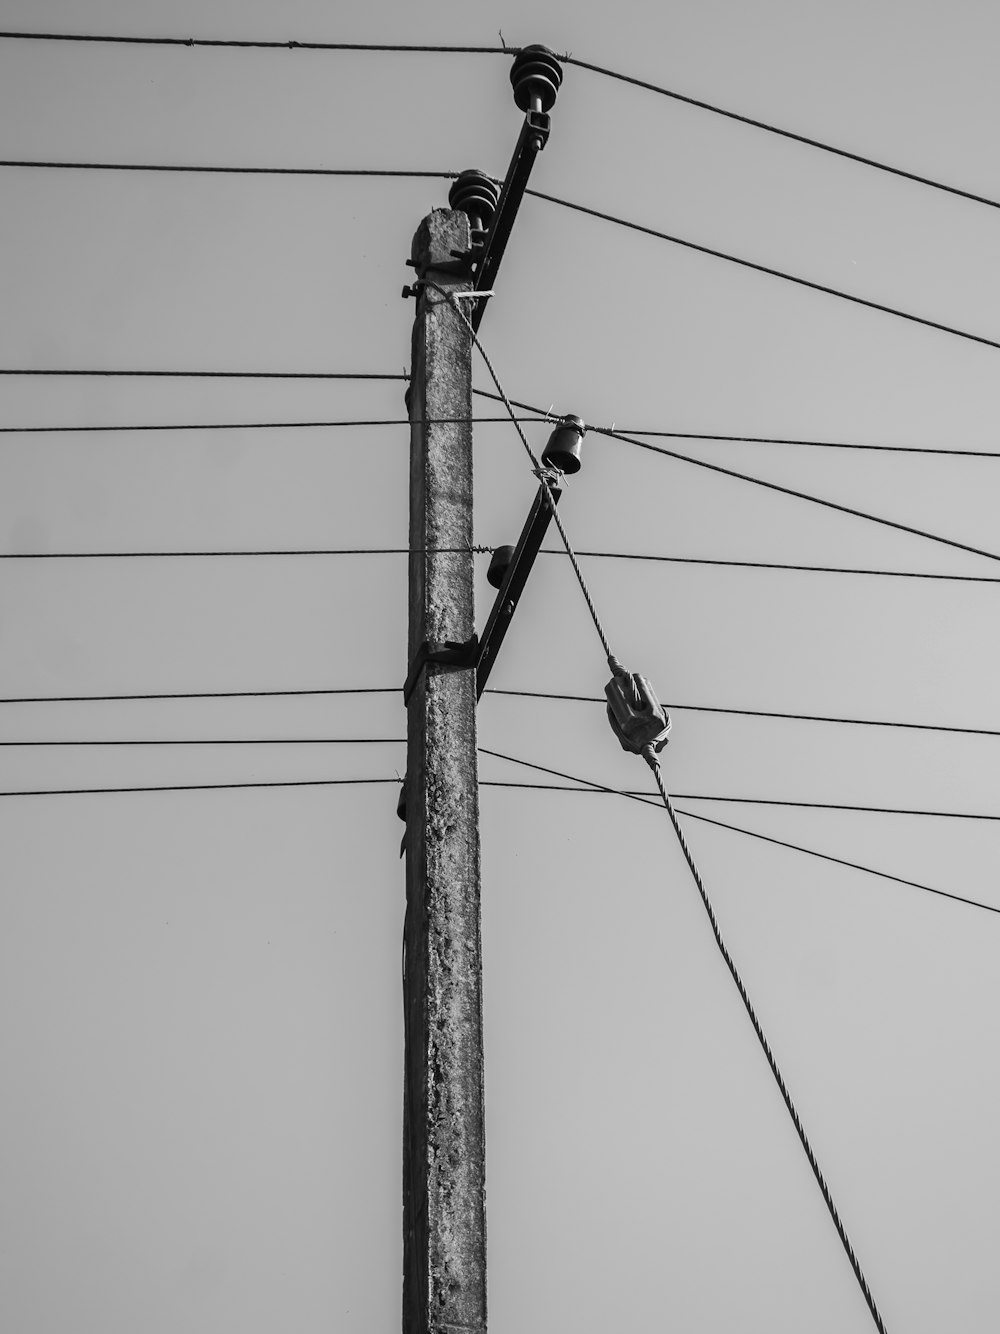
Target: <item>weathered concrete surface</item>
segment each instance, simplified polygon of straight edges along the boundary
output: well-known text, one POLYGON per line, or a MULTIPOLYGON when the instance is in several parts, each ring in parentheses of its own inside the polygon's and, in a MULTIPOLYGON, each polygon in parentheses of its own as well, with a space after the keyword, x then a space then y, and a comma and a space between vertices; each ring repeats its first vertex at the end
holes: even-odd
MULTIPOLYGON (((407 830, 405 955, 404 1246, 403 1334, 448 1334, 486 1330, 485 1159, 480 922, 480 869, 475 674, 471 668, 456 670, 430 665, 420 677, 408 708, 407 830)), ((412 353, 409 661, 425 640, 468 641, 474 630, 472 543, 472 428, 468 421, 423 425, 428 419, 471 418, 471 346, 467 329, 440 293, 428 288, 419 298, 412 353), (434 548, 460 550, 435 555, 434 548)), ((452 252, 469 253, 469 224, 465 214, 438 209, 423 221, 413 242, 418 274, 448 290, 469 291, 466 266, 452 252)))

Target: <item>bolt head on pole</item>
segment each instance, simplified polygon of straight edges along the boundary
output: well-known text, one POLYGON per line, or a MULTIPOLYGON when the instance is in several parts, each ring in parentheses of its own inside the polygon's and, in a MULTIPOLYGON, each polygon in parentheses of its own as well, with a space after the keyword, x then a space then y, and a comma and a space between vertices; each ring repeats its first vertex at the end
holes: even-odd
POLYGON ((580 470, 582 438, 586 429, 584 422, 577 416, 570 414, 562 417, 549 439, 541 458, 542 465, 555 467, 562 474, 575 474, 580 470))
POLYGON ((561 65, 553 52, 544 46, 536 44, 522 48, 514 59, 510 72, 515 104, 524 112, 534 109, 548 112, 554 104, 563 77, 561 65))
POLYGON ((488 231, 493 221, 499 197, 499 187, 492 179, 477 169, 469 169, 461 172, 450 188, 448 197, 450 208, 466 213, 474 227, 478 225, 483 231, 488 231))

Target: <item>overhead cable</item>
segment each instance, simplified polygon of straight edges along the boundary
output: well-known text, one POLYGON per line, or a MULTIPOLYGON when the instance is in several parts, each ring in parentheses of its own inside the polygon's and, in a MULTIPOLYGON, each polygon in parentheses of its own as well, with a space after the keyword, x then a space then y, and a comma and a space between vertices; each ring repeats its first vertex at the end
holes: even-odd
POLYGON ((23 697, 0 697, 0 704, 84 702, 107 702, 239 698, 273 698, 384 693, 401 694, 401 686, 374 687, 370 686, 341 688, 276 689, 268 690, 218 691, 152 693, 129 693, 58 695, 23 697))
MULTIPOLYGON (((677 814, 698 821, 822 860, 973 907, 1000 915, 1000 907, 889 873, 807 847, 689 811, 677 808, 677 814)), ((661 810, 661 803, 650 795, 609 787, 581 777, 564 773, 501 753, 480 748, 486 753, 522 766, 566 778, 571 782, 561 784, 480 779, 480 786, 518 789, 528 791, 560 791, 578 794, 611 795, 619 796, 661 810)))
POLYGON ((443 300, 447 300, 455 314, 464 325, 474 345, 480 353, 531 463, 533 472, 543 488, 552 518, 565 548, 606 656, 611 661, 612 655, 609 642, 586 581, 559 514, 556 500, 552 492, 553 474, 543 466, 531 447, 520 422, 472 322, 453 293, 433 283, 425 283, 439 292, 443 300))
MULTIPOLYGON (((20 426, 0 426, 0 434, 45 434, 171 431, 253 430, 378 426, 398 426, 466 423, 477 424, 507 422, 508 416, 474 416, 426 419, 422 421, 406 418, 253 421, 235 422, 20 426)), ((622 435, 727 443, 765 444, 945 457, 1000 459, 1000 451, 977 450, 958 447, 953 448, 897 445, 782 437, 771 437, 658 430, 621 427, 622 435)), ((551 420, 539 414, 519 419, 523 421, 551 420)))
MULTIPOLYGON (((696 705, 665 701, 666 708, 684 711, 784 720, 813 722, 859 726, 908 729, 961 735, 1000 736, 1000 729, 993 729, 944 725, 921 722, 870 719, 713 706, 696 705)), ((502 695, 599 704, 606 707, 607 702, 605 697, 488 687, 486 693, 502 695)))
MULTIPOLYGON (((1000 582, 1000 577, 949 574, 945 573, 851 567, 840 567, 699 557, 685 557, 644 553, 629 553, 579 549, 577 555, 598 559, 614 559, 752 569, 894 578, 923 579, 992 584, 1000 582)), ((561 551, 543 548, 539 554, 562 555, 561 551)))
MULTIPOLYGON (((678 800, 718 801, 729 803, 884 814, 925 816, 974 820, 1000 821, 1000 814, 985 814, 925 809, 897 808, 791 800, 718 796, 703 794, 678 792, 673 795, 678 800)), ((483 753, 551 775, 577 782, 588 782, 546 766, 512 757, 503 753, 480 747, 483 753)), ((648 793, 629 789, 622 790, 607 788, 598 784, 588 784, 594 787, 628 797, 648 799, 648 793)))
POLYGON ((16 368, 0 368, 0 376, 51 377, 97 377, 255 379, 330 380, 365 381, 409 381, 410 377, 407 373, 370 373, 311 371, 186 370, 99 368, 88 369, 16 368))
POLYGON ((995 340, 852 294, 836 288, 722 251, 592 208, 532 189, 527 188, 524 193, 546 201, 683 247, 713 257, 816 291, 926 327, 993 348, 1000 348, 1000 341, 995 340))
POLYGON ((239 738, 182 738, 106 739, 0 740, 0 747, 57 747, 212 746, 322 745, 356 745, 405 744, 407 738, 383 737, 277 737, 239 738))
MULTIPOLYGON (((478 424, 506 422, 510 419, 506 416, 485 417, 484 416, 423 419, 396 418, 386 419, 358 419, 193 423, 133 424, 123 425, 15 426, 0 427, 0 434, 55 434, 82 433, 257 430, 378 426, 398 426, 452 424, 478 424)), ((528 421, 541 421, 545 418, 532 416, 522 419, 528 421)))
MULTIPOLYGON (((143 550, 38 552, 0 553, 0 559, 27 560, 66 559, 146 559, 235 557, 280 557, 411 554, 410 548, 368 548, 323 548, 267 549, 143 550)), ((435 554, 457 551, 467 552, 469 548, 435 548, 435 554)))
POLYGON ((495 47, 478 46, 329 42, 290 40, 217 39, 208 38, 148 37, 128 35, 109 35, 3 31, 0 38, 42 41, 126 44, 185 47, 272 49, 293 50, 448 53, 516 55, 520 48, 503 46, 495 47))
POLYGON ((841 513, 912 535, 946 546, 995 560, 1000 560, 1000 554, 865 511, 713 463, 687 455, 603 428, 595 428, 596 432, 637 447, 685 462, 795 498, 804 500, 841 513))
MULTIPOLYGON (((488 54, 515 56, 521 49, 515 46, 483 46, 326 42, 310 41, 157 37, 10 31, 0 33, 2 39, 61 42, 130 44, 152 46, 372 52, 488 54)), ((995 208, 1000 207, 998 201, 830 144, 694 97, 584 60, 567 53, 558 55, 559 61, 656 94, 913 182, 995 208)))
MULTIPOLYGON (((993 560, 1000 560, 998 554, 908 525, 835 502, 718 464, 644 441, 605 427, 587 427, 590 431, 694 466, 742 481, 868 521, 993 560)), ((510 412, 515 407, 527 412, 542 413, 542 409, 512 398, 510 412)), ((481 396, 497 398, 495 394, 482 390, 473 390, 481 396)))
MULTIPOLYGON (((168 700, 247 698, 276 698, 370 694, 400 694, 401 686, 353 686, 355 687, 222 691, 55 695, 43 696, 0 697, 0 704, 155 701, 168 700)), ((896 720, 873 719, 699 705, 667 701, 666 706, 672 710, 728 715, 745 717, 925 731, 946 734, 992 737, 1000 737, 1000 729, 958 726, 896 720)), ((486 694, 606 705, 606 698, 562 693, 487 687, 486 694)))
MULTIPOLYGON (((721 934, 714 910, 664 784, 653 743, 642 747, 641 755, 653 773, 669 818, 706 910, 719 949, 734 981, 790 1116, 857 1281, 880 1334, 885 1334, 885 1326, 831 1193, 743 982, 721 934)), ((628 682, 634 695, 641 700, 640 684, 648 690, 648 684, 628 671, 612 652, 591 594, 565 530, 558 517, 556 504, 546 479, 548 473, 539 464, 519 423, 514 419, 515 427, 545 489, 551 511, 571 562, 613 675, 612 684, 628 682)), ((504 404, 513 419, 515 412, 468 318, 451 295, 438 288, 464 322, 488 369, 504 404)), ((670 725, 668 719, 658 744, 662 746, 670 725)), ((609 693, 609 718, 612 717, 609 693)), ((666 718, 660 711, 660 721, 666 718)))
POLYGON ((194 784, 142 785, 0 791, 0 798, 14 797, 123 794, 128 793, 193 791, 340 786, 379 784, 399 784, 399 778, 377 778, 344 778, 297 780, 234 782, 194 784))
MULTIPOLYGON (((580 204, 527 187, 525 194, 749 269, 926 327, 993 348, 1000 348, 999 341, 945 324, 741 257, 580 204)), ((75 170, 336 177, 382 177, 455 179, 459 173, 452 171, 422 171, 403 169, 290 167, 193 164, 94 162, 53 160, 2 159, 0 167, 75 170)))
POLYGON ((736 832, 755 839, 792 850, 851 869, 858 870, 909 887, 915 888, 937 896, 1000 915, 1000 907, 904 878, 857 863, 725 822, 692 812, 678 809, 678 814, 688 818, 736 832))
POLYGON ((102 162, 90 161, 8 159, 1 159, 0 167, 36 169, 215 174, 326 177, 342 177, 423 178, 454 179, 459 173, 449 171, 367 168, 284 167, 244 165, 102 162))
POLYGON ((1000 451, 978 450, 959 447, 954 448, 881 444, 865 442, 838 441, 791 437, 774 437, 640 429, 621 427, 621 431, 626 435, 712 442, 758 444, 844 450, 867 451, 901 454, 1000 459, 1000 451))
POLYGON ((995 200, 830 144, 775 125, 619 72, 581 60, 571 55, 559 56, 562 62, 641 88, 708 112, 896 176, 928 187, 995 208, 1000 208, 1000 201, 995 200))
MULTIPOLYGON (((367 547, 363 548, 301 548, 65 551, 28 552, 0 552, 0 560, 160 559, 181 558, 329 557, 361 555, 411 555, 412 548, 367 547)), ((929 580, 983 584, 1000 584, 1000 577, 949 574, 945 573, 747 561, 579 549, 574 555, 597 559, 608 559, 658 563, 672 563, 701 566, 929 580)), ((482 544, 459 549, 483 555, 496 549, 482 544)), ((544 548, 538 554, 561 556, 566 554, 564 550, 544 548)), ((455 548, 432 548, 433 554, 442 554, 459 550, 455 548)))

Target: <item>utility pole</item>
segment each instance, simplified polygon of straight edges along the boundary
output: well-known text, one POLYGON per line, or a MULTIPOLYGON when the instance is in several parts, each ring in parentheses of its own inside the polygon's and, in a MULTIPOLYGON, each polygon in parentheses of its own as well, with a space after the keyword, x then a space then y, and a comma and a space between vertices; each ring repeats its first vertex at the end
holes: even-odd
POLYGON ((437 209, 425 219, 414 239, 413 260, 427 284, 419 294, 412 353, 410 496, 408 739, 406 794, 406 920, 404 930, 404 1245, 403 1334, 486 1333, 485 1160, 480 920, 480 862, 475 673, 448 644, 470 644, 474 635, 472 511, 471 340, 467 328, 443 294, 471 292, 469 257, 471 247, 469 218, 464 213, 437 209), (441 659, 450 654, 458 660, 452 669, 441 659))
MULTIPOLYGON (((406 916, 404 930, 403 1334, 486 1334, 485 1169, 479 819, 476 706, 552 511, 538 497, 520 542, 490 579, 501 589, 481 646, 474 631, 471 338, 468 321, 478 328, 534 159, 547 141, 551 106, 562 78, 557 59, 543 47, 526 47, 516 55, 511 73, 515 101, 526 117, 502 191, 480 171, 463 172, 448 195, 453 209, 432 211, 415 234, 411 262, 418 282, 403 294, 417 297, 408 403, 411 426, 410 467, 408 676, 403 694, 407 710, 407 775, 399 807, 406 824, 406 916)), ((562 433, 576 451, 582 433, 574 427, 562 433)))

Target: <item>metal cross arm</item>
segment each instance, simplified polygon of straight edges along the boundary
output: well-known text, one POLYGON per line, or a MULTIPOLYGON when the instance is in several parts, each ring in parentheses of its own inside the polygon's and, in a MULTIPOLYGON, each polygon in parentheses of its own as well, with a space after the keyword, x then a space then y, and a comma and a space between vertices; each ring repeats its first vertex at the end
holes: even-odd
MULTIPOLYGON (((451 207, 467 213, 470 219, 474 249, 474 287, 477 293, 490 290, 498 271, 537 154, 544 148, 550 133, 549 111, 554 103, 562 78, 561 66, 553 53, 543 46, 532 45, 522 49, 515 58, 510 73, 515 103, 526 114, 504 182, 499 192, 493 179, 478 170, 462 171, 448 192, 451 207)), ((477 299, 470 314, 473 327, 477 331, 486 307, 484 301, 477 299)))

